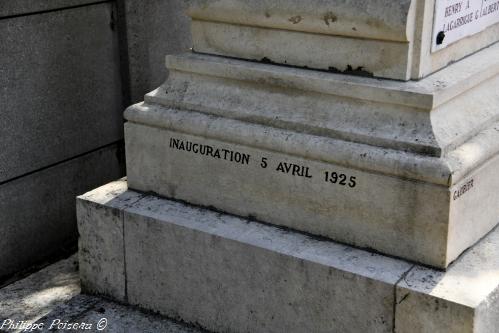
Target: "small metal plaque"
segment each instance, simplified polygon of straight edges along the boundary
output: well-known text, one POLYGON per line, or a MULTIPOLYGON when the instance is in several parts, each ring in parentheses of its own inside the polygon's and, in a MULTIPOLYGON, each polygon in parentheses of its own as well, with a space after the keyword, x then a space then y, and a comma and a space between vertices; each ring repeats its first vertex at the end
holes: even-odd
POLYGON ((499 0, 436 0, 435 9, 435 16, 432 45, 432 52, 438 51, 459 40, 482 31, 488 27, 499 22, 499 0))

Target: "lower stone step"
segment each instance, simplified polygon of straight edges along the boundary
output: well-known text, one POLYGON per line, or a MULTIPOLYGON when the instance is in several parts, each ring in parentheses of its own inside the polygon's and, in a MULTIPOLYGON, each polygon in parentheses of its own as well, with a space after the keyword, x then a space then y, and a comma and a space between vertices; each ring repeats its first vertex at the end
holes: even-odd
POLYGON ((88 292, 103 295, 217 332, 496 332, 499 322, 499 230, 494 231, 460 258, 445 273, 403 261, 295 232, 128 190, 126 180, 119 180, 79 197, 77 203, 80 238, 80 271, 83 289, 88 292))

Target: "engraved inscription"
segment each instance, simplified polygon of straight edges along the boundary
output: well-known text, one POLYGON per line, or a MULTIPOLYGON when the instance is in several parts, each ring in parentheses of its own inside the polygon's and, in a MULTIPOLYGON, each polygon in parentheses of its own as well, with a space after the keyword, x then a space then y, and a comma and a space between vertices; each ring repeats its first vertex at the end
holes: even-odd
POLYGON ((310 174, 310 168, 302 165, 293 164, 293 163, 280 162, 277 167, 276 171, 280 172, 294 176, 296 176, 308 178, 313 178, 310 174))
MULTIPOLYGON (((251 154, 245 153, 235 150, 227 149, 197 142, 170 137, 169 142, 169 148, 175 150, 203 156, 210 158, 231 162, 242 165, 255 165, 257 168, 269 170, 265 172, 274 172, 292 177, 300 177, 309 181, 314 178, 314 170, 310 166, 300 163, 295 163, 287 161, 277 160, 273 160, 266 156, 260 158, 252 159, 251 154)), ((322 172, 324 176, 323 181, 327 183, 353 189, 357 186, 357 178, 337 171, 326 171, 316 170, 315 172, 322 172)))
POLYGON ((325 171, 325 181, 333 184, 337 184, 343 186, 347 186, 348 184, 348 187, 353 188, 356 186, 356 177, 351 176, 349 177, 342 173, 325 171))
POLYGON ((170 148, 210 157, 240 164, 247 165, 250 163, 251 155, 231 150, 214 147, 210 145, 206 145, 189 141, 185 141, 180 139, 170 138, 169 148, 170 148))
POLYGON ((458 190, 454 191, 453 196, 454 201, 458 199, 471 190, 474 186, 474 179, 471 179, 459 188, 458 190))
POLYGON ((432 52, 437 51, 444 48, 450 44, 468 36, 478 33, 490 26, 499 23, 499 0, 436 0, 435 7, 435 17, 432 46, 432 52))

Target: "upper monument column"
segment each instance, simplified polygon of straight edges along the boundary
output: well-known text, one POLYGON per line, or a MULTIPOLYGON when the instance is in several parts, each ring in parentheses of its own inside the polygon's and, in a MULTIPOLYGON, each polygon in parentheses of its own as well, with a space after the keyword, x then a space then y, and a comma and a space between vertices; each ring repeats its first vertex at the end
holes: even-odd
POLYGON ((354 1, 350 0, 283 0, 279 1, 261 0, 191 0, 188 12, 193 21, 192 26, 194 50, 198 52, 255 60, 271 61, 275 63, 400 80, 420 79, 499 40, 499 4, 498 0, 401 0, 397 1, 385 0, 354 1))

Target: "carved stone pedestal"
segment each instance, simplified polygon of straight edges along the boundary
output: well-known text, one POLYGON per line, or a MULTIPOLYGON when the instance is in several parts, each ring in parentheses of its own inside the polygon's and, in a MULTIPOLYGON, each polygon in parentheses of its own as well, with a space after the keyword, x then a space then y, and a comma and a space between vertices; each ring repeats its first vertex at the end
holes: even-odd
POLYGON ((170 75, 164 84, 125 112, 125 125, 128 183, 119 182, 87 194, 78 199, 82 280, 88 292, 97 292, 220 332, 494 332, 499 324, 499 249, 496 227, 499 221, 499 41, 499 8, 494 1, 410 1, 192 0, 188 12, 193 20, 193 52, 165 58, 170 75))
POLYGON ((291 231, 128 190, 126 181, 119 181, 87 193, 78 199, 78 215, 80 235, 80 270, 84 292, 103 295, 217 332, 403 332, 453 333, 460 332, 496 332, 499 320, 499 229, 493 232, 460 258, 444 273, 407 262, 291 231))

